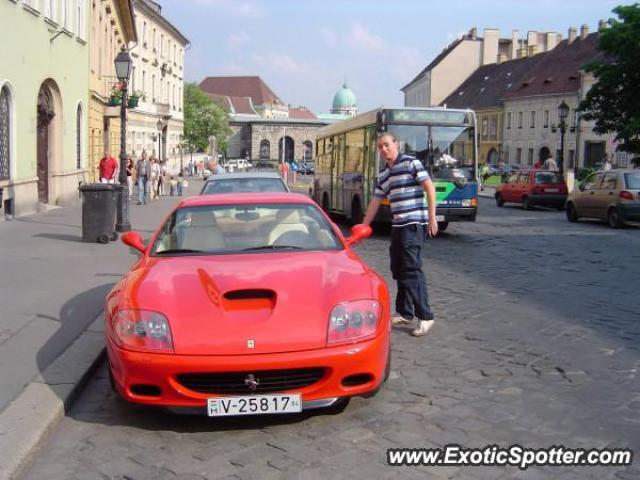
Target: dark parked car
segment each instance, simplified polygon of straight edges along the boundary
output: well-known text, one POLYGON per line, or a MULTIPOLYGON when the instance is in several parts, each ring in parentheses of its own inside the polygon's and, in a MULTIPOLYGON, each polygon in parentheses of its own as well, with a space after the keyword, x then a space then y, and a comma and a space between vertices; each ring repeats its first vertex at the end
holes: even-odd
POLYGON ((562 175, 556 172, 547 170, 533 170, 529 171, 515 172, 510 175, 506 181, 497 187, 495 195, 496 204, 501 207, 506 203, 522 203, 525 209, 532 209, 535 205, 551 206, 555 207, 559 210, 563 210, 568 192, 566 184, 562 175))

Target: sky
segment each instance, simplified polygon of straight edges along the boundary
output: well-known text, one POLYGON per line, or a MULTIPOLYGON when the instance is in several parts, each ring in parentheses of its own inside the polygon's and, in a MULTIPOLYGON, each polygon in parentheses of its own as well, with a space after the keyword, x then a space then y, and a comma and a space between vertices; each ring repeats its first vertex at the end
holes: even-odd
POLYGON ((558 32, 566 39, 568 27, 587 24, 591 32, 597 30, 598 20, 614 17, 612 10, 622 1, 598 0, 536 0, 532 1, 476 0, 293 0, 155 0, 162 5, 162 14, 192 42, 185 54, 185 80, 199 82, 208 76, 259 75, 286 104, 309 107, 314 113, 328 113, 335 94, 345 81, 356 97, 360 113, 381 106, 394 107, 403 105, 403 95, 400 89, 408 83, 450 43, 475 26, 480 37, 484 28, 498 28, 501 36, 510 38, 512 30, 519 30, 521 38, 526 38, 526 31, 558 32))

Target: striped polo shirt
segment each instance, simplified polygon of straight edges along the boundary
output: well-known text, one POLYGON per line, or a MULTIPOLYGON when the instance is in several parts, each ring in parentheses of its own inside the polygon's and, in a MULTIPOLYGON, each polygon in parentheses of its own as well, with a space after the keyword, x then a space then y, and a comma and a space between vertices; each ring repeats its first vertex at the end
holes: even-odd
POLYGON ((431 178, 420 161, 411 156, 400 154, 391 167, 387 164, 378 177, 375 190, 375 196, 379 198, 389 198, 393 227, 400 227, 412 224, 428 224, 428 211, 424 195, 423 182, 431 178))

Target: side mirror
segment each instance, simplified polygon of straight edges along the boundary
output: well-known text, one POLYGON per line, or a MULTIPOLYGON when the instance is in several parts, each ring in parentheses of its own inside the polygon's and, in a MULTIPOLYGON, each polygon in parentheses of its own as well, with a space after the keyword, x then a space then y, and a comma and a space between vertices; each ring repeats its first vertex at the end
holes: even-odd
POLYGON ((347 245, 350 247, 354 245, 364 239, 368 237, 373 233, 372 229, 369 225, 363 224, 357 224, 352 227, 351 231, 351 235, 346 240, 347 245))
POLYGON ((143 253, 145 252, 146 248, 143 241, 142 236, 138 232, 134 231, 130 231, 121 236, 123 243, 143 253))

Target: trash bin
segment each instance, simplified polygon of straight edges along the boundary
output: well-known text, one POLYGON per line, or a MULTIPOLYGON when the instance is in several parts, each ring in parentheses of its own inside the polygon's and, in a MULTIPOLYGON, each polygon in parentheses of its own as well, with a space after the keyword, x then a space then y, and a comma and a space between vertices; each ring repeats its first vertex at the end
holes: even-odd
POLYGON ((84 184, 79 187, 82 198, 82 242, 96 242, 106 244, 111 240, 115 240, 119 237, 115 231, 117 191, 114 184, 110 184, 93 183, 91 184, 84 184))

